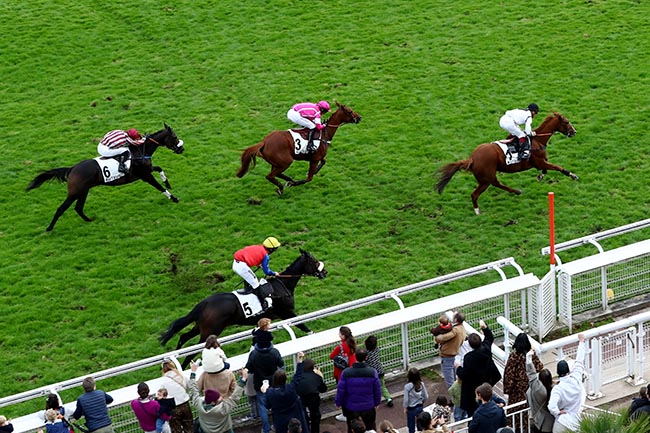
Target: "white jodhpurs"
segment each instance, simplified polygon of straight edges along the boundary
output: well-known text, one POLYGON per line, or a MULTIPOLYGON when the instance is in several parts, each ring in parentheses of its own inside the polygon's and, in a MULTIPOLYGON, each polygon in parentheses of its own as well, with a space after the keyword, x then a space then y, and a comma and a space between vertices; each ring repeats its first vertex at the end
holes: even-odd
POLYGON ((301 126, 305 127, 309 129, 314 129, 316 126, 316 124, 310 120, 302 117, 298 112, 292 109, 290 109, 287 113, 287 118, 291 121, 301 126))
POLYGON ((100 143, 97 147, 97 151, 101 156, 106 157, 113 157, 117 155, 119 155, 125 152, 126 150, 128 153, 128 148, 124 147, 118 148, 113 148, 113 149, 100 143))
POLYGON ((246 263, 235 260, 233 260, 232 268, 234 272, 244 279, 253 289, 259 287, 260 283, 256 275, 246 263))
POLYGON ((516 123, 512 118, 504 114, 500 119, 499 124, 501 128, 505 130, 509 133, 519 138, 525 137, 526 135, 516 123))

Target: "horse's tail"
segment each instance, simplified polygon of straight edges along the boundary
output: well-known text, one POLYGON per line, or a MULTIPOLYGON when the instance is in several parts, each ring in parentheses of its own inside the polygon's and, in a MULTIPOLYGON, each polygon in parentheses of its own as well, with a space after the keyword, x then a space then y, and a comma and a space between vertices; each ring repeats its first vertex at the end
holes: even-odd
POLYGON ((242 164, 236 175, 236 176, 240 178, 244 176, 248 171, 251 161, 254 168, 256 164, 256 157, 263 145, 263 142, 254 145, 249 147, 244 150, 241 156, 241 160, 242 164))
POLYGON ((37 188, 47 181, 53 180, 57 180, 61 182, 66 182, 68 174, 71 168, 69 167, 62 167, 43 172, 34 178, 29 184, 25 190, 28 191, 37 188))
POLYGON ((437 173, 438 181, 435 188, 441 195, 444 189, 456 172, 462 169, 466 170, 470 170, 473 161, 470 157, 470 159, 458 161, 453 163, 448 164, 439 169, 437 173))
POLYGON ((173 336, 186 327, 194 322, 196 322, 205 305, 205 300, 198 304, 185 316, 175 320, 171 323, 168 329, 164 332, 160 334, 159 339, 160 343, 164 346, 173 336))

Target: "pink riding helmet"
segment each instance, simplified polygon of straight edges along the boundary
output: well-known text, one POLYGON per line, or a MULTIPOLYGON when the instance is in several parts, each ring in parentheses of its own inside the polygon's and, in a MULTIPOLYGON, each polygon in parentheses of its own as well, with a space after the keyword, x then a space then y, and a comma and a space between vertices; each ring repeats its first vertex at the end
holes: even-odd
POLYGON ((320 100, 317 104, 319 107, 327 112, 331 111, 330 110, 330 106, 328 102, 323 100, 321 102, 320 100))
POLYGON ((138 131, 134 128, 132 128, 127 131, 127 135, 131 138, 135 140, 136 140, 140 139, 140 135, 138 131))

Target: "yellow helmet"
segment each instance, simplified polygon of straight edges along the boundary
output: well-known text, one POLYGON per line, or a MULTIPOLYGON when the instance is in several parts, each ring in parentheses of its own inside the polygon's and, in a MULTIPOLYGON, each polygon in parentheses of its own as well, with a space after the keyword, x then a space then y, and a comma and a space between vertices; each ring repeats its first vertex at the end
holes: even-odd
POLYGON ((263 246, 269 249, 273 249, 277 248, 281 245, 279 241, 274 237, 267 237, 263 242, 263 246))

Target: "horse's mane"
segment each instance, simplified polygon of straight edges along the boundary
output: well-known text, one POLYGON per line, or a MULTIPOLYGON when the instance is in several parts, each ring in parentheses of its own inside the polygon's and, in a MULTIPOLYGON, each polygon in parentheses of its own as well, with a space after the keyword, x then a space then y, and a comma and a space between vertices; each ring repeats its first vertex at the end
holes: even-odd
POLYGON ((563 117, 562 116, 559 112, 555 111, 554 111, 546 117, 538 127, 539 128, 546 125, 546 124, 554 119, 559 118, 563 117))
POLYGON ((307 258, 309 254, 309 253, 305 252, 301 252, 300 256, 299 256, 280 274, 288 274, 290 275, 298 273, 293 269, 298 269, 307 258))

